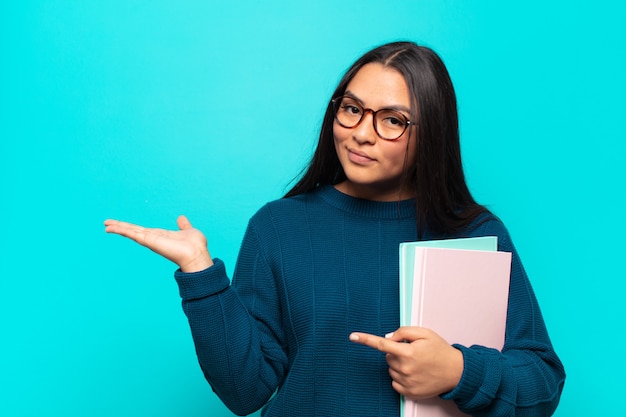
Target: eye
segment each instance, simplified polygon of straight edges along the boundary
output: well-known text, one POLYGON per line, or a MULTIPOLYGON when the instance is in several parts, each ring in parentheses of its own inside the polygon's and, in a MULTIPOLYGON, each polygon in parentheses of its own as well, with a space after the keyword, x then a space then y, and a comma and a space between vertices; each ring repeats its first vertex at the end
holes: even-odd
POLYGON ((380 114, 380 122, 390 127, 399 128, 404 128, 407 122, 406 117, 400 113, 392 111, 385 111, 380 114))
POLYGON ((403 125, 402 121, 399 119, 394 117, 390 117, 386 119, 388 123, 395 126, 396 125, 398 126, 403 125))
POLYGON ((361 107, 354 103, 344 101, 341 105, 341 110, 352 115, 358 115, 362 113, 361 107))

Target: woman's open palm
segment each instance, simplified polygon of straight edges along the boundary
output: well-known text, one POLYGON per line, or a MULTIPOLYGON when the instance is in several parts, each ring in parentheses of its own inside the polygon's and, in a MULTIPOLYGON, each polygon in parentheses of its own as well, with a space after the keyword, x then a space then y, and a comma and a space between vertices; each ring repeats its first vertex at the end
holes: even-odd
POLYGON ((128 238, 166 258, 177 264, 183 272, 197 272, 210 267, 213 263, 207 248, 207 240, 202 232, 194 228, 185 216, 180 216, 177 220, 179 231, 173 231, 155 228, 148 228, 125 222, 109 219, 104 222, 106 232, 120 235, 128 238))

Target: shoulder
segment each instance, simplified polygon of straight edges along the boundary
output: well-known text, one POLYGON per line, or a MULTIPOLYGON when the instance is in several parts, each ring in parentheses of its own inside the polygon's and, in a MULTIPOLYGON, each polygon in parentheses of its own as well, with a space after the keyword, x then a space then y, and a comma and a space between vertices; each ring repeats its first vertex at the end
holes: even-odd
POLYGON ((496 236, 498 237, 498 244, 499 250, 507 251, 511 251, 514 249, 510 234, 507 228, 500 218, 488 210, 481 214, 469 225, 464 234, 467 237, 496 236))
POLYGON ((302 194, 293 197, 283 198, 268 202, 259 209, 250 220, 255 222, 272 220, 274 221, 279 220, 285 217, 292 217, 304 212, 308 203, 309 195, 307 194, 302 194))
POLYGON ((307 219, 311 211, 320 209, 311 206, 316 206, 315 202, 320 199, 313 193, 306 193, 301 195, 285 198, 281 198, 267 203, 260 208, 251 218, 249 222, 249 227, 264 235, 268 233, 272 234, 298 230, 307 219))

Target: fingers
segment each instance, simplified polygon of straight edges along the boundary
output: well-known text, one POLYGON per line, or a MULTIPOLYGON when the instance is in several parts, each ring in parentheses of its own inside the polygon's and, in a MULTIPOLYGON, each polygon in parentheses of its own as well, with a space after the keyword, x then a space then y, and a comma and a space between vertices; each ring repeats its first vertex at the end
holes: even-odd
MULTIPOLYGON (((111 219, 104 220, 105 232, 119 234, 126 237, 134 238, 145 233, 148 229, 132 223, 111 219)), ((193 228, 186 216, 182 215, 177 218, 177 224, 180 230, 184 230, 193 228)), ((157 231, 160 229, 149 229, 152 230, 157 231)))
MULTIPOLYGON (((141 230, 146 229, 138 225, 113 219, 108 219, 103 222, 106 227, 105 231, 116 230, 121 228, 137 230, 141 230)), ((193 227, 189 220, 188 220, 186 216, 182 215, 177 218, 177 224, 180 230, 188 229, 193 227)))
POLYGON ((108 220, 105 220, 104 224, 108 229, 108 227, 119 228, 140 228, 141 226, 134 224, 117 220, 110 219, 106 219, 108 220))
POLYGON ((107 219, 104 223, 105 227, 105 232, 112 233, 121 234, 120 232, 135 230, 144 229, 137 225, 130 223, 111 219, 107 219))
POLYGON ((123 223, 117 220, 112 219, 108 219, 104 221, 104 225, 108 227, 109 226, 110 226, 123 223))
POLYGON ((118 234, 118 235, 129 238, 145 246, 146 232, 148 229, 134 224, 115 220, 105 220, 105 232, 108 233, 118 234))
POLYGON ((400 342, 393 340, 387 337, 382 337, 366 333, 355 332, 350 334, 350 341, 364 345, 378 350, 382 352, 396 355, 401 353, 404 348, 400 342))
POLYGON ((169 232, 163 229, 147 228, 134 224, 126 222, 114 220, 109 220, 105 221, 105 232, 119 235, 130 239, 143 246, 145 246, 155 251, 157 251, 155 246, 162 237, 167 235, 169 232))
POLYGON ((429 329, 418 327, 410 327, 402 327, 393 332, 382 337, 366 333, 356 332, 350 334, 350 341, 365 345, 373 348, 385 353, 390 353, 396 355, 401 354, 406 347, 406 343, 410 343, 422 339, 427 339, 433 336, 433 332, 429 329))
POLYGON ((431 330, 425 328, 412 326, 404 326, 406 327, 401 327, 394 332, 390 333, 386 336, 388 339, 396 341, 411 342, 421 339, 426 339, 432 334, 431 330))

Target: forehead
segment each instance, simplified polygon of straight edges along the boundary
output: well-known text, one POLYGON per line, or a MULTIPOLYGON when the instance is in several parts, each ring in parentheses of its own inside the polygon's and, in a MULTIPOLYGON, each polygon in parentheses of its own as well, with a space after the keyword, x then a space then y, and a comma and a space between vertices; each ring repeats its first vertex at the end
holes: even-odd
POLYGON ((410 96, 407 84, 402 74, 394 68, 386 67, 379 63, 371 63, 365 65, 359 70, 348 84, 346 89, 346 93, 350 93, 363 102, 366 106, 377 107, 401 106, 410 108, 410 96))

